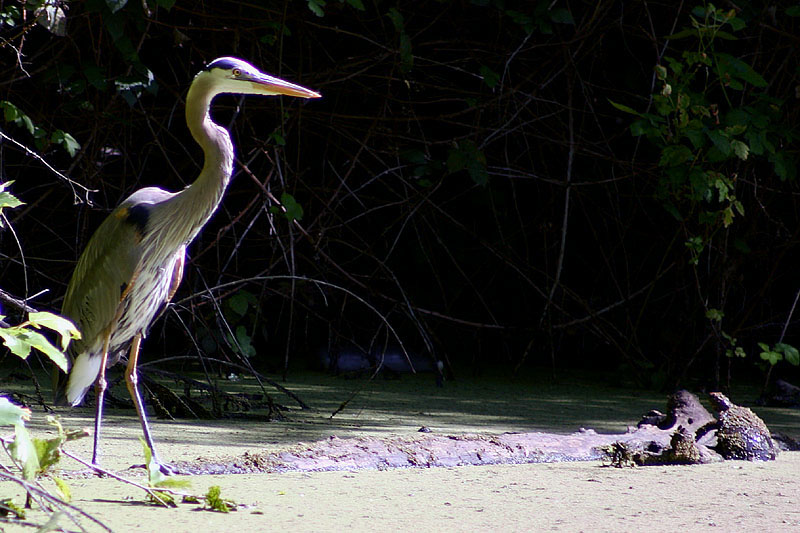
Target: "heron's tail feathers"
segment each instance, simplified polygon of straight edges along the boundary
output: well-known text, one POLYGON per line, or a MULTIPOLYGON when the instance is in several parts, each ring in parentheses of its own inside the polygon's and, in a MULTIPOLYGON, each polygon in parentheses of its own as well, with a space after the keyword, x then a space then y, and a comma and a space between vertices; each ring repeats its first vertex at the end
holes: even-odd
POLYGON ((92 355, 85 353, 80 355, 74 360, 73 365, 70 371, 66 389, 66 400, 70 405, 75 406, 79 404, 83 399, 89 388, 93 385, 99 374, 101 365, 102 358, 98 355, 92 355))

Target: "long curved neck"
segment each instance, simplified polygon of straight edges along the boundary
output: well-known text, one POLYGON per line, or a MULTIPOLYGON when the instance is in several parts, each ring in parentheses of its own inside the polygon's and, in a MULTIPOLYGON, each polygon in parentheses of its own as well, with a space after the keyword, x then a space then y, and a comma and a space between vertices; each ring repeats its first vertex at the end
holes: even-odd
POLYGON ((230 180, 233 168, 234 148, 227 130, 212 121, 210 115, 210 104, 216 93, 210 90, 208 84, 202 79, 198 79, 191 85, 186 101, 186 121, 193 138, 201 147, 204 153, 204 165, 199 175, 193 183, 173 198, 175 212, 179 211, 183 217, 181 224, 187 231, 187 242, 192 240, 216 209, 230 180))

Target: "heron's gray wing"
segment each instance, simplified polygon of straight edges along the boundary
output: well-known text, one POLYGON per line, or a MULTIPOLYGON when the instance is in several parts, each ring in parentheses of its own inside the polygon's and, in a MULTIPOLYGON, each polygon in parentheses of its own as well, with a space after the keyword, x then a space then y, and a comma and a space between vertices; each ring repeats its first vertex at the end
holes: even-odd
POLYGON ((75 321, 82 334, 82 339, 74 344, 71 351, 76 355, 87 351, 95 353, 102 349, 104 334, 117 316, 119 305, 124 294, 135 278, 142 253, 141 247, 143 228, 130 213, 135 207, 126 202, 114 210, 99 227, 89 241, 77 264, 65 296, 61 313, 75 321))

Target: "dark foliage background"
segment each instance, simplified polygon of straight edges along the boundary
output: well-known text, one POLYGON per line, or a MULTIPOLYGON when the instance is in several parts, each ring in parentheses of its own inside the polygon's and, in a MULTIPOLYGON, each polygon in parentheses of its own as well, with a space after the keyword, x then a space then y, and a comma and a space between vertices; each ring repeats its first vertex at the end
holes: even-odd
MULTIPOLYGON (((259 368, 280 373, 319 364, 319 354, 355 346, 375 353, 400 344, 385 325, 391 324, 405 347, 427 360, 444 359, 449 373, 517 372, 536 367, 601 369, 648 386, 669 387, 694 379, 711 384, 764 374, 758 343, 797 343, 796 317, 781 337, 798 289, 798 187, 793 175, 798 117, 798 20, 793 2, 720 2, 745 25, 713 45, 753 68, 768 84, 727 92, 711 83, 719 73, 707 68, 691 80, 711 111, 769 97, 776 156, 767 153, 718 164, 743 210, 728 226, 702 220, 722 202, 665 192, 664 147, 630 131, 637 118, 610 103, 650 112, 662 85, 653 68, 698 46, 691 38, 666 38, 691 25, 693 3, 656 2, 346 1, 339 0, 123 2, 94 0, 59 4, 67 15, 64 35, 52 33, 16 2, 0 2, 6 25, 2 28, 0 100, 12 103, 45 132, 38 140, 14 120, 1 125, 6 135, 37 152, 79 185, 70 185, 7 139, 0 146, 0 176, 26 205, 4 212, 10 225, 0 230, 0 287, 38 308, 57 310, 76 259, 94 229, 115 205, 139 187, 155 185, 176 191, 194 180, 203 161, 183 121, 183 98, 194 73, 219 55, 240 56, 269 72, 323 93, 321 101, 218 97, 213 115, 232 130, 239 163, 223 206, 192 247, 185 279, 172 307, 150 332, 144 358, 203 354, 224 360, 242 352, 259 368), (282 199, 303 207, 298 226, 272 208, 282 199), (73 158, 51 134, 61 129, 81 145, 73 158), (705 244, 696 255, 686 243, 699 235, 705 244), (748 356, 727 356, 741 346, 748 356)), ((10 321, 18 310, 0 301, 10 321)), ((776 376, 794 371, 780 361, 776 376)))

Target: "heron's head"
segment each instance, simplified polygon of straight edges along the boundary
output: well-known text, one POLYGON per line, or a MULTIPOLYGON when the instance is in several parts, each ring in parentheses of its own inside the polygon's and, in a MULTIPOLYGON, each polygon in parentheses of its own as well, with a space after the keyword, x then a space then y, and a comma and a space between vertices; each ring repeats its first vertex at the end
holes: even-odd
POLYGON ((208 91, 214 94, 226 93, 241 94, 272 95, 285 95, 304 98, 320 98, 320 94, 300 86, 263 73, 252 65, 240 59, 231 57, 221 57, 208 64, 196 77, 193 85, 200 84, 206 87, 208 91))

